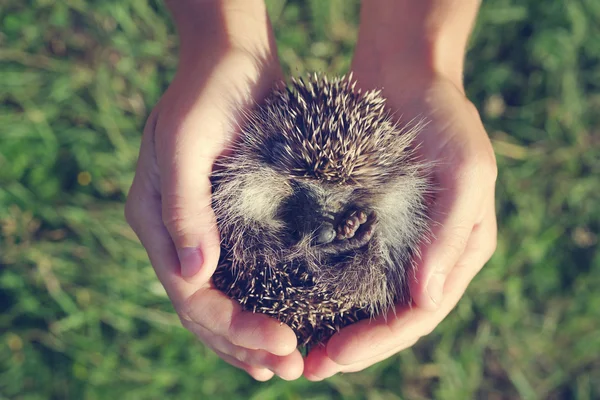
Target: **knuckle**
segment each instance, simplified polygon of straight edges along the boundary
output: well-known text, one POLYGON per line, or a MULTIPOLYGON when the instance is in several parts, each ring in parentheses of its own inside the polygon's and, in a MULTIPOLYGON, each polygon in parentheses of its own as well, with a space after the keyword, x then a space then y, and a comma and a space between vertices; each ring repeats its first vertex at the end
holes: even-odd
POLYGON ((153 220, 154 222, 153 216, 157 211, 149 198, 137 192, 134 185, 130 191, 124 207, 124 218, 128 224, 139 237, 153 220))
POLYGON ((228 340, 233 344, 237 346, 243 346, 244 338, 251 337, 257 333, 257 330, 252 326, 245 326, 247 325, 239 320, 243 320, 238 313, 235 318, 233 317, 227 321, 227 325, 223 325, 227 327, 227 329, 225 334, 228 340))
POLYGON ((172 300, 174 308, 178 315, 182 324, 193 324, 197 323, 195 316, 196 316, 197 304, 195 298, 195 293, 190 296, 179 300, 178 301, 172 300))
POLYGON ((155 107, 151 112, 147 119, 143 129, 143 134, 146 135, 154 135, 155 132, 158 119, 159 111, 159 107, 155 107))
MULTIPOLYGON (((465 226, 455 226, 448 230, 445 243, 442 260, 458 260, 463 253, 467 245, 471 229, 465 226)), ((449 262, 444 262, 444 270, 437 272, 447 273, 449 269, 453 267, 453 263, 449 262)))
POLYGON ((476 120, 481 120, 480 114, 478 110, 476 105, 467 98, 466 97, 464 98, 465 104, 464 102, 467 112, 472 115, 470 116, 473 118, 478 119, 476 120))
MULTIPOLYGON (((173 214, 167 214, 162 216, 163 222, 165 226, 171 235, 175 239, 184 236, 187 232, 190 225, 190 220, 181 215, 173 214)), ((179 243, 174 243, 177 245, 179 243)))
POLYGON ((181 302, 181 304, 177 307, 177 311, 179 315, 181 320, 190 323, 199 323, 202 321, 198 321, 197 314, 197 303, 195 300, 195 295, 192 295, 181 302))
POLYGON ((261 337, 265 338, 265 331, 261 327, 260 319, 256 321, 256 315, 252 314, 247 314, 239 311, 235 316, 231 318, 227 331, 227 338, 234 344, 238 346, 247 346, 248 338, 261 337))
POLYGON ((190 318, 188 314, 184 313, 178 313, 179 319, 182 326, 189 331, 194 332, 194 323, 190 318))
POLYGON ((129 196, 124 207, 124 217, 126 221, 129 225, 133 227, 132 225, 135 218, 133 212, 130 199, 129 200, 129 196))
POLYGON ((181 323, 183 327, 190 331, 194 331, 197 325, 204 326, 198 319, 198 309, 197 305, 194 301, 194 295, 193 295, 185 299, 178 301, 173 301, 173 305, 181 323))
POLYGON ((132 189, 129 194, 124 207, 124 217, 129 226, 133 229, 133 231, 137 233, 140 229, 139 224, 141 219, 140 216, 140 210, 138 204, 133 199, 134 194, 132 189))
POLYGON ((433 333, 435 329, 438 326, 435 324, 429 324, 421 328, 421 329, 416 339, 415 339, 413 344, 417 342, 420 338, 428 336, 433 333))
POLYGON ((179 222, 183 220, 187 210, 185 206, 185 199, 181 196, 173 194, 164 194, 161 196, 162 206, 162 218, 165 225, 171 225, 181 223, 179 222))
POLYGON ((478 251, 482 264, 484 264, 488 262, 496 251, 498 244, 498 232, 496 223, 494 215, 491 219, 481 223, 486 227, 478 233, 480 239, 480 245, 478 251))
POLYGON ((179 195, 170 194, 163 197, 162 220, 166 227, 171 231, 179 233, 183 233, 191 227, 199 227, 206 218, 204 218, 210 210, 210 207, 202 207, 198 208, 196 204, 192 207, 188 206, 186 199, 179 195))
POLYGON ((181 323, 185 328, 189 330, 191 325, 195 323, 190 314, 191 307, 187 304, 187 300, 181 307, 177 307, 176 310, 181 323))
POLYGON ((242 341, 241 340, 240 333, 235 330, 233 326, 235 322, 231 321, 230 321, 228 325, 228 328, 225 334, 227 338, 233 345, 237 346, 241 346, 242 341))
POLYGON ((470 157, 462 160, 458 163, 457 170, 457 176, 462 180, 471 184, 481 184, 481 182, 490 182, 494 183, 496 181, 498 173, 495 157, 490 145, 490 149, 483 151, 479 151, 470 157))
POLYGON ((163 207, 162 218, 163 224, 174 238, 184 236, 192 227, 197 228, 194 223, 194 218, 188 214, 186 210, 182 207, 176 206, 163 207))
POLYGON ((495 252, 496 252, 498 244, 497 238, 497 234, 496 230, 493 230, 490 234, 489 240, 488 241, 487 248, 484 252, 485 256, 485 262, 489 261, 495 252))
POLYGON ((487 181, 496 182, 498 174, 498 169, 496 159, 493 150, 490 145, 490 149, 486 152, 482 152, 479 156, 480 171, 483 178, 485 178, 487 181))
MULTIPOLYGON (((416 337, 409 341, 406 347, 407 348, 413 347, 413 346, 417 344, 421 337, 416 337)), ((432 331, 433 333, 433 328, 432 331)))
POLYGON ((127 223, 135 230, 135 226, 137 222, 137 218, 136 209, 133 205, 133 203, 131 199, 131 195, 130 195, 127 200, 124 207, 124 217, 127 223))
POLYGON ((180 303, 177 308, 177 312, 182 323, 185 327, 196 325, 215 335, 223 336, 229 341, 231 341, 228 334, 230 326, 234 317, 234 312, 224 312, 221 308, 208 304, 204 304, 195 296, 200 296, 199 291, 194 294, 180 303))
POLYGON ((214 251, 220 247, 220 242, 217 235, 215 240, 211 239, 216 236, 212 234, 218 230, 215 219, 210 215, 206 209, 194 210, 190 210, 182 206, 163 205, 162 216, 162 221, 177 248, 195 246, 202 241, 206 247, 214 251))
POLYGON ((250 365, 255 366, 259 366, 263 364, 256 355, 253 350, 247 349, 236 345, 235 349, 233 352, 232 356, 241 362, 250 365))

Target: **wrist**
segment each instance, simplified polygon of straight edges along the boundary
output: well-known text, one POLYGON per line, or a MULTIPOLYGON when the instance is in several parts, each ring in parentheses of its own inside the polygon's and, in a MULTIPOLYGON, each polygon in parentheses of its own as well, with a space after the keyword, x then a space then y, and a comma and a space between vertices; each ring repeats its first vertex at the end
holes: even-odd
POLYGON ((260 61, 268 61, 277 58, 276 46, 266 8, 263 0, 166 0, 166 4, 173 17, 179 38, 179 52, 180 66, 195 65, 220 59, 232 53, 246 53, 260 61))
POLYGON ((368 82, 370 76, 375 77, 378 81, 387 76, 413 84, 440 77, 448 80, 461 90, 464 60, 469 35, 472 29, 480 2, 476 0, 425 0, 416 2, 412 0, 371 0, 362 4, 361 11, 359 35, 353 63, 353 70, 358 80, 367 80, 366 85, 378 82, 368 82))

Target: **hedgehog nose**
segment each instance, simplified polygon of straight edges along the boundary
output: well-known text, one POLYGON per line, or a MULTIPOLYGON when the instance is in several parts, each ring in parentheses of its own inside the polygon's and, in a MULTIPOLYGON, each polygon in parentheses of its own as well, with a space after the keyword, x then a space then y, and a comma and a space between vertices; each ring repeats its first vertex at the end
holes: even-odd
POLYGON ((314 235, 314 242, 319 245, 327 244, 333 241, 336 235, 335 229, 331 223, 325 222, 320 225, 320 226, 314 235))

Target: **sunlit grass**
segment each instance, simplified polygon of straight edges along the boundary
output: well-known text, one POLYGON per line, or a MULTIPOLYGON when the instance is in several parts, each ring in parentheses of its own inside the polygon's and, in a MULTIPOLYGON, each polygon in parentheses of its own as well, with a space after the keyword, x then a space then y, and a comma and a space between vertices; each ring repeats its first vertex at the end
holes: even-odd
MULTIPOLYGON (((338 376, 320 383, 272 381, 262 385, 224 363, 183 330, 149 264, 145 252, 122 218, 123 202, 132 179, 142 127, 146 117, 175 70, 177 40, 161 2, 71 0, 62 2, 6 0, 0 8, 0 361, 0 399, 61 399, 150 398, 273 399, 521 398, 600 398, 600 291, 599 229, 600 225, 600 4, 595 0, 556 2, 488 0, 483 5, 467 62, 466 84, 469 96, 479 108, 495 147, 500 170, 497 188, 500 235, 497 253, 453 312, 432 335, 406 351, 359 374, 338 376)), ((333 74, 346 72, 356 35, 357 1, 270 1, 269 6, 285 70, 295 75, 319 69, 333 74)))

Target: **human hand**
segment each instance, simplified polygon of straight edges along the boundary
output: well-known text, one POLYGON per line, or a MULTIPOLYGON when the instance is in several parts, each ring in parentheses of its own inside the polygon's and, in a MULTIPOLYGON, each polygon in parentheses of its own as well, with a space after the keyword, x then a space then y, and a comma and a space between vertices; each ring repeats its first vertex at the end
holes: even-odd
POLYGON ((360 86, 366 88, 384 87, 383 93, 388 105, 404 122, 423 117, 428 123, 416 140, 421 144, 418 153, 423 160, 433 162, 432 177, 436 187, 435 200, 431 211, 432 229, 432 242, 424 244, 416 267, 415 278, 410 284, 413 306, 400 306, 383 316, 371 321, 365 320, 345 328, 330 339, 326 347, 318 347, 311 352, 305 361, 304 375, 310 380, 320 380, 341 372, 360 371, 413 345, 422 337, 431 333, 456 305, 470 282, 492 255, 496 245, 496 222, 494 200, 496 165, 493 150, 475 107, 465 97, 461 86, 442 76, 409 74, 410 80, 400 74, 381 74, 370 69, 362 69, 359 58, 355 64, 355 76, 360 86))
POLYGON ((296 379, 302 374, 303 360, 296 347, 296 337, 290 328, 267 316, 243 311, 238 303, 214 288, 211 277, 218 263, 220 240, 211 206, 211 184, 209 179, 214 161, 225 149, 228 142, 234 138, 241 114, 268 94, 275 82, 281 80, 281 73, 270 28, 262 2, 242 0, 238 5, 235 1, 198 3, 174 2, 169 3, 177 24, 181 42, 180 62, 176 76, 148 119, 143 135, 136 173, 126 204, 126 218, 144 246, 159 279, 165 288, 184 326, 227 362, 246 371, 257 380, 268 380, 275 374, 285 379, 296 379))
POLYGON ((436 188, 430 216, 432 231, 431 242, 423 244, 410 287, 413 306, 401 306, 371 321, 365 320, 345 328, 331 338, 325 347, 316 348, 306 357, 304 375, 309 379, 320 380, 341 372, 358 371, 411 346, 434 329, 456 305, 472 279, 492 255, 496 245, 496 221, 494 205, 494 193, 497 171, 493 149, 475 107, 465 98, 462 79, 465 48, 479 5, 479 0, 425 0, 418 2, 407 0, 370 0, 367 7, 362 6, 359 36, 352 67, 359 87, 363 89, 381 89, 389 107, 401 124, 414 119, 425 119, 427 124, 415 140, 420 144, 417 150, 422 160, 431 162, 431 177, 436 188))

